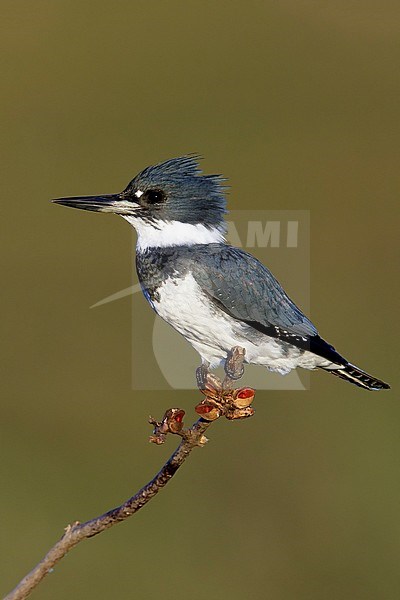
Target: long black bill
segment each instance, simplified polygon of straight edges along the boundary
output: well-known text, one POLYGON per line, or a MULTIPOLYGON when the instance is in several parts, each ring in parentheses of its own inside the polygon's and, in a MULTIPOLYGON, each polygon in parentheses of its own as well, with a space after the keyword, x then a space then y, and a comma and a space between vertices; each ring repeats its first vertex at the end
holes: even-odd
POLYGON ((108 212, 118 212, 118 208, 121 204, 121 197, 117 194, 109 194, 110 195, 76 197, 60 198, 51 201, 65 206, 91 211, 108 212))

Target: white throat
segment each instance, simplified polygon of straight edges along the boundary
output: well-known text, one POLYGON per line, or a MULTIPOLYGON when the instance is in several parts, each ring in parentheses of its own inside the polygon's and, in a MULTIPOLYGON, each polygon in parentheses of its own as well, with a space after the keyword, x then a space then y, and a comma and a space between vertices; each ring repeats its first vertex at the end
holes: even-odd
POLYGON ((190 224, 177 221, 158 221, 156 226, 145 222, 143 220, 130 215, 120 215, 134 227, 137 232, 138 238, 136 247, 138 252, 143 252, 152 247, 166 247, 201 244, 220 243, 225 241, 225 229, 223 225, 218 227, 208 228, 202 224, 190 224))

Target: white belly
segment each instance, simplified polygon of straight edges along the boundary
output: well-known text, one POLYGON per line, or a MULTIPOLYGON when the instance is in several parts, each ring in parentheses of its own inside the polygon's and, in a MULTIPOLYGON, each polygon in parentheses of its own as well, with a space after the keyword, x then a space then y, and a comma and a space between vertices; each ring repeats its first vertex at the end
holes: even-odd
POLYGON ((203 361, 210 363, 211 369, 219 366, 225 359, 230 349, 238 345, 246 349, 246 362, 261 365, 284 374, 299 366, 310 369, 330 363, 310 352, 304 352, 290 345, 290 351, 280 341, 263 334, 253 331, 250 335, 248 326, 232 319, 218 307, 210 304, 210 300, 202 291, 195 280, 190 274, 184 278, 178 279, 167 279, 158 290, 159 300, 153 300, 152 304, 157 313, 188 340, 200 355, 203 361))

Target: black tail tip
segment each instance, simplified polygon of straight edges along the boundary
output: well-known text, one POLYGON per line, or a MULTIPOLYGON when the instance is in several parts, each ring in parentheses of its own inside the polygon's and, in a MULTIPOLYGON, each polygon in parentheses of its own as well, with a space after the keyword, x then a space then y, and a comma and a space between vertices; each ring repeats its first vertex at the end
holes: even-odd
POLYGON ((386 389, 390 389, 390 385, 383 381, 370 375, 364 371, 349 363, 341 369, 327 369, 328 372, 359 387, 372 391, 378 391, 386 389))

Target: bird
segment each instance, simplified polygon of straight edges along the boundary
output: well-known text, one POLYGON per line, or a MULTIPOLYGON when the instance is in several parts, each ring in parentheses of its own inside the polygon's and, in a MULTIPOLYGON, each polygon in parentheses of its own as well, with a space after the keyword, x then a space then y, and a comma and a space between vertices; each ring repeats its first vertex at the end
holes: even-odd
POLYGON ((299 367, 311 370, 321 369, 366 390, 389 389, 389 385, 352 364, 318 334, 318 330, 289 297, 269 269, 247 252, 226 242, 226 180, 220 175, 204 175, 200 167, 198 155, 188 154, 147 167, 136 175, 122 192, 113 194, 59 198, 52 201, 58 204, 84 210, 117 214, 127 221, 137 231, 136 258, 136 270, 144 296, 155 312, 183 336, 199 354, 204 368, 209 371, 225 365, 231 349, 237 346, 245 350, 244 361, 284 375, 299 367))

